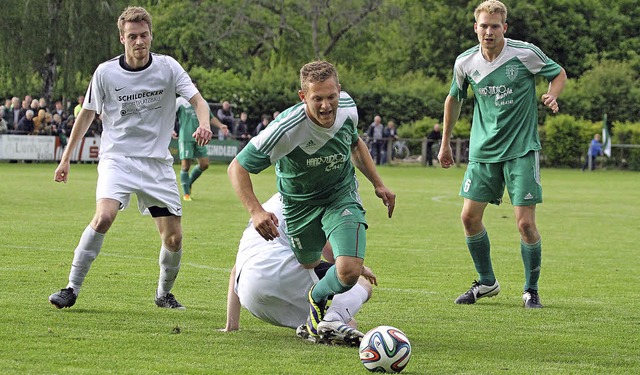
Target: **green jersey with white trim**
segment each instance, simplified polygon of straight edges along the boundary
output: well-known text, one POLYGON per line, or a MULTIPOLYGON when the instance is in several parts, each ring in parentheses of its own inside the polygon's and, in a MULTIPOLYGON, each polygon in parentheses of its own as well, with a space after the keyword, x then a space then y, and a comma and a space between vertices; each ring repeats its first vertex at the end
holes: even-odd
POLYGON ((499 56, 492 63, 485 60, 478 45, 464 52, 457 57, 454 67, 453 79, 449 94, 460 101, 466 98, 468 86, 471 85, 476 100, 472 125, 469 150, 469 160, 486 163, 499 162, 525 156, 529 151, 541 149, 538 131, 538 112, 535 85, 535 75, 541 75, 551 82, 561 71, 561 67, 534 45, 529 43, 505 38, 505 45, 499 56))
POLYGON ((332 200, 334 196, 353 190, 357 185, 354 166, 351 161, 351 148, 358 140, 357 124, 358 116, 356 104, 347 93, 341 91, 334 124, 329 128, 324 128, 313 123, 306 113, 306 105, 302 102, 282 112, 280 116, 249 142, 235 158, 249 173, 258 173, 274 163, 276 164, 277 187, 283 198, 293 202, 301 202, 312 205, 321 205, 332 200))

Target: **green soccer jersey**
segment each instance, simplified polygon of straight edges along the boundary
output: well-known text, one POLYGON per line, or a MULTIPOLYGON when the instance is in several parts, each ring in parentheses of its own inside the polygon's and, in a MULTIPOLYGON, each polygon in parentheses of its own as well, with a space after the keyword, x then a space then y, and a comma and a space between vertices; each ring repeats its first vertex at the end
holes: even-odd
POLYGON ((547 56, 533 44, 505 38, 505 45, 501 53, 494 61, 489 62, 484 59, 478 45, 466 51, 457 57, 454 68, 453 80, 449 94, 459 101, 466 98, 468 85, 471 85, 476 100, 471 131, 469 150, 469 161, 488 163, 499 162, 523 156, 532 150, 541 150, 538 132, 537 100, 535 89, 535 75, 541 75, 551 82, 561 71, 561 67, 547 56))
MULTIPOLYGON (((176 115, 180 125, 179 136, 179 142, 196 142, 192 136, 198 127, 199 123, 195 110, 187 100, 179 96, 176 100, 176 115)), ((214 115, 209 111, 210 119, 214 115)))
POLYGON ((239 163, 251 173, 258 173, 276 162, 277 187, 283 197, 291 202, 302 202, 313 205, 321 205, 333 200, 335 196, 349 192, 357 185, 354 166, 351 162, 351 148, 358 140, 357 124, 358 118, 356 104, 347 93, 341 91, 335 124, 327 129, 314 124, 307 116, 304 103, 299 103, 283 112, 280 116, 255 137, 250 142, 236 157, 239 163))

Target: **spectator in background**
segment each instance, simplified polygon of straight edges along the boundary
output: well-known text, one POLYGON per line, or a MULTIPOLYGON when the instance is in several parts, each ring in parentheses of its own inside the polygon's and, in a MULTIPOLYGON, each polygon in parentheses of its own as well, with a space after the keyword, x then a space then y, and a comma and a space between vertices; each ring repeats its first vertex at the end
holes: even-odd
POLYGON ((79 97, 78 95, 77 102, 78 103, 74 108, 73 114, 75 118, 76 116, 77 118, 78 114, 82 108, 82 107, 84 100, 84 95, 80 95, 79 97))
POLYGON ((368 130, 368 136, 371 142, 371 156, 375 159, 376 165, 380 165, 383 157, 383 153, 386 153, 384 149, 384 126, 381 121, 382 121, 380 116, 376 115, 368 130))
POLYGON ((19 121, 22 116, 21 111, 22 110, 21 103, 20 99, 17 97, 13 97, 11 100, 11 109, 12 119, 8 124, 10 130, 16 130, 19 121))
POLYGON ((0 134, 6 134, 8 131, 8 124, 6 120, 5 119, 5 114, 7 111, 5 106, 3 105, 4 106, 0 106, 0 134))
POLYGON ((436 123, 433 128, 433 129, 427 136, 427 140, 426 159, 428 166, 433 166, 433 159, 434 155, 433 150, 434 146, 439 144, 442 138, 442 135, 440 129, 440 124, 436 123))
POLYGON ((60 100, 56 100, 58 101, 55 101, 55 107, 52 113, 54 114, 58 114, 59 115, 61 119, 60 123, 64 122, 67 119, 68 115, 66 111, 64 110, 62 102, 60 100))
MULTIPOLYGON (((36 134, 43 135, 56 135, 57 133, 57 128, 54 124, 53 121, 53 117, 51 113, 45 112, 44 114, 44 118, 40 126, 40 131, 36 134)), ((44 111, 42 108, 40 111, 44 111)))
POLYGON ((384 160, 382 160, 382 164, 387 164, 387 156, 390 143, 393 147, 393 143, 398 140, 397 130, 395 122, 393 120, 389 120, 387 125, 384 129, 383 135, 384 141, 384 145, 383 147, 385 151, 383 154, 384 156, 384 160))
POLYGON ((3 108, 4 108, 3 115, 1 116, 5 121, 8 127, 10 124, 12 127, 13 123, 13 119, 11 107, 12 107, 12 103, 11 99, 6 99, 3 108))
POLYGON ((40 105, 38 99, 32 99, 31 103, 30 101, 30 105, 29 109, 33 110, 35 115, 39 115, 40 105))
POLYGON ((47 106, 47 102, 45 98, 40 98, 38 101, 39 107, 40 109, 44 109, 47 113, 50 113, 50 111, 48 107, 47 106))
POLYGON ((248 116, 246 112, 241 112, 239 121, 236 125, 235 134, 236 139, 240 141, 240 150, 245 147, 248 142, 251 138, 251 134, 249 133, 247 121, 248 116))
POLYGON ((256 127, 254 131, 254 136, 256 136, 263 130, 267 127, 270 122, 270 120, 269 115, 263 113, 261 121, 256 127))
POLYGON ((87 137, 100 137, 102 133, 103 128, 102 123, 102 114, 99 115, 96 113, 93 120, 84 136, 87 137))
POLYGON ((602 156, 603 154, 602 143, 600 142, 601 138, 600 134, 596 133, 589 146, 587 156, 585 159, 585 163, 582 168, 583 173, 588 167, 590 171, 596 169, 596 160, 597 156, 602 156))
POLYGON ((234 134, 234 116, 229 102, 225 100, 222 104, 222 108, 218 109, 216 116, 223 124, 227 126, 228 132, 230 134, 234 134))
POLYGON ((38 114, 33 118, 34 127, 33 132, 33 134, 38 135, 40 134, 45 124, 45 118, 46 112, 43 108, 33 112, 38 114))
POLYGON ((17 134, 25 135, 33 133, 34 129, 34 120, 33 122, 34 112, 31 110, 27 110, 24 117, 21 118, 17 125, 16 130, 17 134))
POLYGON ((280 113, 280 111, 274 111, 273 114, 272 120, 275 120, 280 113))

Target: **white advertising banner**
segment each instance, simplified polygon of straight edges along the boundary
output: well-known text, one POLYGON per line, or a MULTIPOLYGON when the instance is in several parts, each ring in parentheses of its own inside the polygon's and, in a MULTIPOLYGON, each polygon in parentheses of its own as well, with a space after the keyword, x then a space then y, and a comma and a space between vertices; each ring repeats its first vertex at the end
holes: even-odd
POLYGON ((57 137, 49 136, 15 135, 0 135, 0 159, 21 160, 54 160, 55 142, 57 137))
MULTIPOLYGON (((7 135, 0 135, 0 160, 32 160, 55 161, 60 160, 63 150, 58 137, 54 136, 7 135)), ((100 137, 88 137, 82 139, 80 143, 71 154, 71 161, 98 161, 100 141, 100 137)))

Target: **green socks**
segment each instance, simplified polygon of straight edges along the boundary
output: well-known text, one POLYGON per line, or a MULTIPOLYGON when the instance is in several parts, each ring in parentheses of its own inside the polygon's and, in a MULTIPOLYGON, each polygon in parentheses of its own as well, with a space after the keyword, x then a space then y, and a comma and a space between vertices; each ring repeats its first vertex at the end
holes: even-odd
POLYGON ((479 275, 479 283, 486 285, 493 285, 496 279, 493 271, 490 254, 490 241, 485 228, 481 232, 472 236, 466 237, 466 243, 474 263, 476 270, 479 275))
POLYGON ((311 296, 314 301, 318 302, 325 298, 328 298, 336 294, 342 293, 351 289, 354 285, 343 285, 340 281, 337 276, 337 270, 335 265, 332 265, 327 271, 325 276, 313 287, 312 291, 311 296))
POLYGON ((540 275, 541 263, 541 240, 540 240, 534 244, 527 244, 521 241, 521 253, 523 261, 525 274, 525 284, 524 289, 525 291, 530 288, 534 290, 538 290, 538 280, 540 275))

